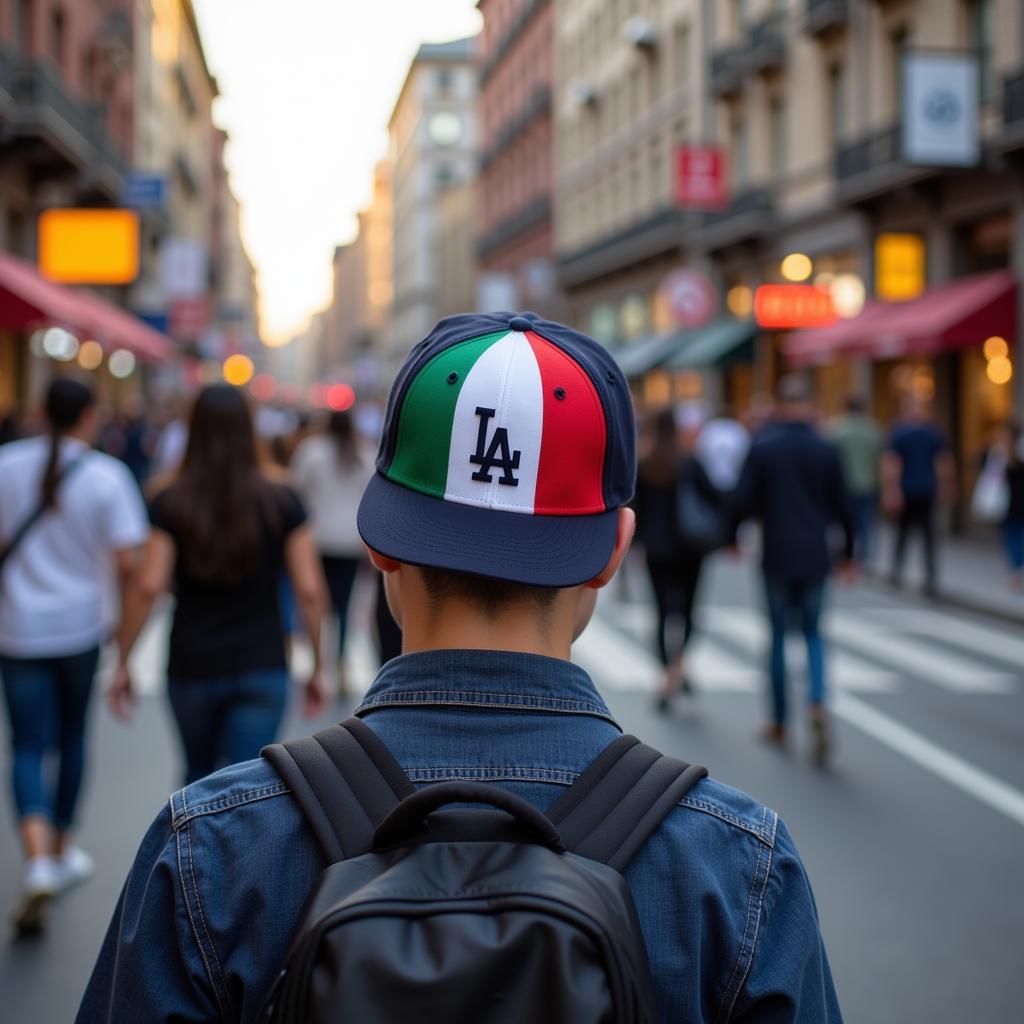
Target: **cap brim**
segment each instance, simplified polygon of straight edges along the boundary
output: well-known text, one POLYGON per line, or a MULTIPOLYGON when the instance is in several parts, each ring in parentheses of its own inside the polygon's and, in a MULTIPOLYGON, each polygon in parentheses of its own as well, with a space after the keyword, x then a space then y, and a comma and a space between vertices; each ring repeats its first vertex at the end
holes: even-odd
POLYGON ((384 555, 408 564, 456 570, 512 582, 548 587, 570 587, 591 581, 605 568, 614 550, 617 534, 618 510, 584 516, 543 516, 491 510, 425 495, 397 484, 378 473, 371 480, 360 503, 357 520, 358 531, 367 545, 384 555))

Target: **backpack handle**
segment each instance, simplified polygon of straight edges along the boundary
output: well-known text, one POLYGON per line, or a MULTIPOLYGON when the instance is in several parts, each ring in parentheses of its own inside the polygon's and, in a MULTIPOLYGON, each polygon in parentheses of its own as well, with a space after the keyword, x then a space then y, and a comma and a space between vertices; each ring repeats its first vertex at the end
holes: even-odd
POLYGON ((470 803, 491 805, 507 812, 544 844, 557 852, 565 852, 565 848, 557 830, 550 820, 532 805, 516 795, 495 785, 470 782, 446 782, 429 785, 404 798, 377 827, 374 836, 374 850, 394 845, 410 837, 423 826, 429 813, 451 803, 470 803))

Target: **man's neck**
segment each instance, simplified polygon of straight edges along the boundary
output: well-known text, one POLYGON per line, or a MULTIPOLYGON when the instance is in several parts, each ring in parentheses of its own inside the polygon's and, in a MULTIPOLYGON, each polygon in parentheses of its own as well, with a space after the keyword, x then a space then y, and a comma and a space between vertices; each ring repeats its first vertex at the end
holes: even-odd
POLYGON ((571 630, 561 628, 553 619, 540 625, 536 611, 529 608, 507 610, 493 618, 476 609, 453 603, 422 616, 413 615, 410 621, 403 623, 403 653, 450 649, 488 650, 535 654, 566 660, 570 658, 571 630))

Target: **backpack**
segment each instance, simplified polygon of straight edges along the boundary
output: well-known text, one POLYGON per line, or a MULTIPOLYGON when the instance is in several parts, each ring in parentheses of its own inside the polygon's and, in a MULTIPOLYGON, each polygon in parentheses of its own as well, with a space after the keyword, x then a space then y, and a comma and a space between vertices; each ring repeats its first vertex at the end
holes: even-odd
POLYGON ((633 903, 621 871, 679 800, 708 771, 664 756, 630 736, 619 737, 604 750, 545 814, 518 796, 490 783, 440 782, 416 790, 381 740, 360 720, 352 719, 309 737, 267 747, 262 752, 287 783, 329 863, 308 900, 281 971, 265 1003, 264 1019, 280 1022, 503 1024, 647 1024, 658 1019, 647 955, 633 903), (450 804, 481 804, 486 808, 449 808, 450 804))

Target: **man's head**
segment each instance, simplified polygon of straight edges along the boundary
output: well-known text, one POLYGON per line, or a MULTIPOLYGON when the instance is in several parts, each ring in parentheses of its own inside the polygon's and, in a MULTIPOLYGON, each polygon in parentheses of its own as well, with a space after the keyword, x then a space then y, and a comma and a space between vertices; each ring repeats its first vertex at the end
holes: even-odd
POLYGON ((480 621, 512 618, 544 620, 557 632, 576 631, 591 613, 595 591, 613 576, 632 534, 632 513, 622 508, 632 495, 635 476, 635 429, 628 387, 619 368, 601 346, 573 330, 529 314, 460 315, 445 320, 409 355, 392 389, 375 474, 361 502, 357 524, 377 567, 385 572, 392 607, 408 632, 411 615, 420 623, 448 608, 458 608, 480 621))
POLYGON ((847 413, 853 416, 858 416, 866 414, 868 406, 867 402, 863 396, 855 393, 852 393, 847 396, 845 405, 847 413))
POLYGON ((806 376, 798 373, 792 373, 781 378, 776 389, 776 398, 779 414, 785 419, 809 419, 813 412, 812 395, 810 384, 806 376))

